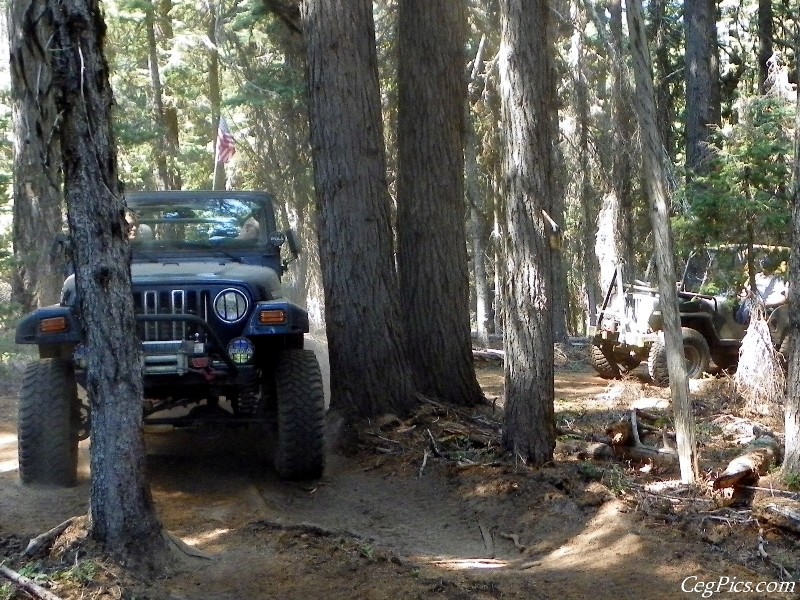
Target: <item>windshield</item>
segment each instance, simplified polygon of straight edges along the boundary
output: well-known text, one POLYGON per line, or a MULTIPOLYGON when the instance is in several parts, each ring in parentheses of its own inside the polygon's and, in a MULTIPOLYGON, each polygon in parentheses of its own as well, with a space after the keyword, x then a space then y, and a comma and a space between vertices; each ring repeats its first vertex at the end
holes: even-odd
POLYGON ((218 246, 228 249, 253 249, 262 245, 267 238, 269 225, 263 205, 254 199, 218 197, 213 198, 179 197, 164 199, 130 199, 128 203, 129 208, 126 218, 129 238, 134 249, 188 250, 218 246))

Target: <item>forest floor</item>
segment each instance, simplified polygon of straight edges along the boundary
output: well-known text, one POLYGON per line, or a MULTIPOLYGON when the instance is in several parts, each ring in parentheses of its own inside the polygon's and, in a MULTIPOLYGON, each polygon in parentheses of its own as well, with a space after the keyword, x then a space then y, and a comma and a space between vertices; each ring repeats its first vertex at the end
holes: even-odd
MULTIPOLYGON (((634 405, 669 417, 668 390, 651 386, 641 367, 623 381, 606 382, 593 374, 580 351, 561 356, 556 371, 556 413, 562 432, 552 464, 533 469, 499 451, 503 374, 499 362, 479 362, 479 377, 490 402, 475 409, 454 409, 427 402, 410 418, 388 418, 362 426, 357 442, 346 451, 332 448, 323 480, 304 484, 282 482, 239 436, 211 436, 181 432, 147 434, 149 476, 159 515, 166 529, 194 550, 163 576, 146 580, 95 553, 90 545, 68 531, 54 548, 27 560, 21 557, 29 539, 88 509, 88 448, 82 442, 80 484, 70 489, 22 488, 16 470, 16 385, 14 377, 7 377, 0 390, 0 563, 31 577, 62 599, 198 600, 292 598, 428 599, 492 599, 496 598, 617 600, 624 598, 728 597, 750 585, 746 598, 796 598, 800 593, 777 592, 779 581, 800 581, 800 537, 758 522, 746 506, 732 506, 728 493, 711 491, 710 481, 760 428, 781 433, 780 418, 746 416, 720 380, 709 380, 693 392, 703 481, 691 490, 679 485, 677 470, 629 463, 613 458, 587 459, 587 443, 626 416, 634 405), (769 582, 771 592, 754 592, 758 582, 769 582)), ((0 599, 29 597, 0 578, 0 599)), ((331 442, 337 441, 336 423, 330 423, 331 442)))

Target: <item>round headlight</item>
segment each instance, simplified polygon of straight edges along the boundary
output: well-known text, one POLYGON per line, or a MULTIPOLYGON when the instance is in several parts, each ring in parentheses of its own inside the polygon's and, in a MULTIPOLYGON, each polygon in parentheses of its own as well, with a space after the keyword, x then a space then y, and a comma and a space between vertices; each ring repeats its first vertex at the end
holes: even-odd
POLYGON ((226 289, 219 293, 214 300, 213 306, 216 316, 221 320, 227 323, 234 323, 245 317, 248 311, 249 305, 247 297, 243 292, 233 289, 226 289))

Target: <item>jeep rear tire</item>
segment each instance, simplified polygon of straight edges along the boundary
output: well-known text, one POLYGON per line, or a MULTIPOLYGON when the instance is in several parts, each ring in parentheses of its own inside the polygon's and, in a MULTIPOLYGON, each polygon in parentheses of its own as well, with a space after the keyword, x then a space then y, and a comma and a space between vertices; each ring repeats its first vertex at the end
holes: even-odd
MULTIPOLYGON (((686 363, 687 375, 689 379, 700 379, 709 368, 710 360, 710 352, 708 344, 703 336, 696 330, 684 326, 681 330, 684 356, 686 363)), ((665 343, 663 337, 659 337, 651 347, 648 358, 648 370, 653 383, 663 386, 669 384, 669 378, 665 343)))
POLYGON ((280 352, 275 369, 275 388, 277 403, 278 441, 275 456, 275 468, 281 478, 289 480, 315 479, 321 477, 325 464, 325 405, 322 375, 315 354, 311 350, 291 349, 280 352))
POLYGON ((23 484, 34 484, 56 486, 73 486, 77 479, 78 446, 80 423, 80 405, 74 373, 71 363, 62 359, 41 359, 28 365, 25 371, 20 394, 18 421, 18 452, 20 477, 23 484))

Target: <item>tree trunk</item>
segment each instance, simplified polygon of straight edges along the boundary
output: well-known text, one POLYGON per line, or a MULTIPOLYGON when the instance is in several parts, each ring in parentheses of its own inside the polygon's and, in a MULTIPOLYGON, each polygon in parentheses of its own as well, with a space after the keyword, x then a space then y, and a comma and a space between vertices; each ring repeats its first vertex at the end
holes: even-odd
POLYGON ((688 382, 684 357, 676 288, 675 284, 672 236, 669 218, 669 198, 666 186, 666 174, 663 163, 663 146, 658 134, 655 113, 654 91, 641 8, 641 0, 627 0, 627 18, 636 84, 636 108, 639 120, 642 142, 644 176, 649 203, 654 236, 655 254, 658 271, 658 284, 664 328, 670 386, 675 416, 677 440, 682 479, 686 483, 693 483, 697 477, 697 460, 694 436, 694 420, 688 387, 688 382))
MULTIPOLYGON (((584 309, 589 325, 595 325, 596 308, 598 304, 597 259, 600 254, 595 252, 595 244, 592 239, 597 213, 590 167, 589 131, 590 127, 588 92, 585 69, 585 57, 584 34, 586 23, 585 7, 579 3, 576 7, 576 21, 572 41, 572 66, 577 139, 576 144, 578 171, 575 175, 579 180, 577 198, 580 217, 580 240, 583 255, 582 286, 585 294, 584 309)), ((600 267, 602 272, 604 262, 600 262, 600 267)))
POLYGON ((91 469, 90 528, 92 537, 104 544, 108 552, 131 560, 159 566, 165 548, 146 477, 144 440, 142 430, 142 382, 130 279, 130 251, 124 225, 124 205, 117 170, 116 145, 110 128, 112 93, 102 49, 105 26, 96 0, 77 0, 67 3, 48 0, 48 8, 54 19, 53 51, 56 103, 62 118, 59 134, 62 149, 64 179, 80 313, 85 324, 85 341, 88 359, 86 384, 91 409, 91 469))
POLYGON ((469 310, 469 275, 465 232, 464 169, 464 117, 467 98, 464 51, 466 27, 466 13, 463 0, 400 0, 398 7, 398 90, 397 259, 401 291, 401 303, 416 385, 419 391, 452 403, 474 405, 484 399, 473 366, 469 310))
POLYGON ((326 327, 330 354, 332 407, 359 416, 370 416, 389 411, 405 412, 413 406, 413 392, 399 319, 399 288, 395 271, 390 199, 387 187, 372 3, 367 0, 307 0, 303 5, 303 20, 307 41, 312 151, 320 219, 318 228, 325 298, 326 327))
POLYGON ((486 264, 486 250, 485 200, 479 188, 479 170, 477 162, 478 142, 471 107, 480 102, 478 78, 483 69, 483 57, 486 39, 484 35, 481 40, 474 60, 468 88, 468 101, 466 109, 465 138, 465 192, 469 208, 469 233, 471 241, 473 273, 475 294, 476 336, 481 345, 488 347, 489 293, 486 264))
POLYGON ((155 147, 156 178, 158 189, 167 190, 180 189, 182 185, 181 175, 176 166, 177 162, 178 142, 176 126, 177 120, 174 109, 169 111, 164 102, 164 87, 162 83, 159 61, 159 38, 170 32, 169 17, 170 2, 159 2, 156 7, 151 1, 145 5, 145 18, 148 46, 148 64, 150 73, 151 85, 149 92, 151 107, 156 134, 155 147))
POLYGON ((51 61, 53 21, 44 4, 28 0, 19 0, 11 3, 9 29, 14 139, 13 220, 12 238, 15 270, 12 279, 12 301, 27 311, 58 302, 64 275, 64 257, 50 257, 50 250, 56 235, 62 231, 63 221, 60 163, 61 153, 55 130, 59 117, 53 98, 51 61))
MULTIPOLYGON (((785 406, 785 453, 782 468, 783 475, 800 475, 800 354, 797 347, 797 340, 800 340, 800 311, 796 307, 800 306, 800 87, 798 87, 795 108, 794 152, 792 210, 792 238, 791 259, 789 263, 788 292, 788 302, 791 308, 788 312, 789 316, 789 333, 790 339, 788 361, 787 396, 785 406)), ((800 33, 796 33, 795 44, 795 57, 800 50, 800 33)), ((800 75, 800 63, 797 63, 797 74, 800 75)))
POLYGON ((695 0, 684 4, 686 45, 686 166, 689 171, 703 173, 709 153, 708 143, 712 126, 720 122, 720 93, 718 47, 716 28, 716 0, 695 0))
POLYGON ((772 0, 758 0, 758 51, 759 89, 761 94, 768 94, 767 83, 769 75, 768 60, 772 57, 773 51, 773 40, 774 32, 772 0))
POLYGON ((211 115, 211 136, 213 141, 214 157, 212 184, 212 189, 217 190, 225 189, 226 185, 225 165, 217 161, 217 149, 218 131, 221 115, 221 100, 219 66, 219 56, 217 34, 219 8, 215 0, 209 0, 208 7, 208 27, 207 32, 210 44, 210 51, 208 69, 209 96, 211 115))
POLYGON ((612 177, 611 186, 615 201, 612 213, 614 222, 613 237, 617 261, 627 265, 629 274, 635 272, 635 253, 633 240, 634 190, 635 173, 631 157, 638 155, 638 150, 635 146, 635 115, 633 111, 633 96, 627 70, 623 68, 625 41, 623 36, 621 0, 612 0, 609 5, 611 35, 615 58, 612 62, 612 152, 612 177))
POLYGON ((551 117, 555 80, 551 62, 552 46, 549 37, 549 3, 545 0, 534 0, 522 6, 517 0, 501 0, 501 36, 500 67, 503 127, 506 133, 504 164, 506 207, 504 321, 505 377, 505 422, 503 445, 524 461, 539 465, 551 460, 555 445, 553 335, 550 297, 551 291, 551 271, 550 228, 543 213, 552 196, 553 148, 555 141, 551 117))
POLYGON ((666 14, 667 0, 652 0, 649 7, 651 28, 650 35, 654 49, 654 71, 656 102, 656 120, 659 133, 665 148, 669 151, 673 149, 675 138, 673 134, 673 123, 675 110, 671 92, 671 82, 673 70, 672 63, 670 59, 671 47, 669 42, 670 36, 667 26, 668 21, 666 14))

